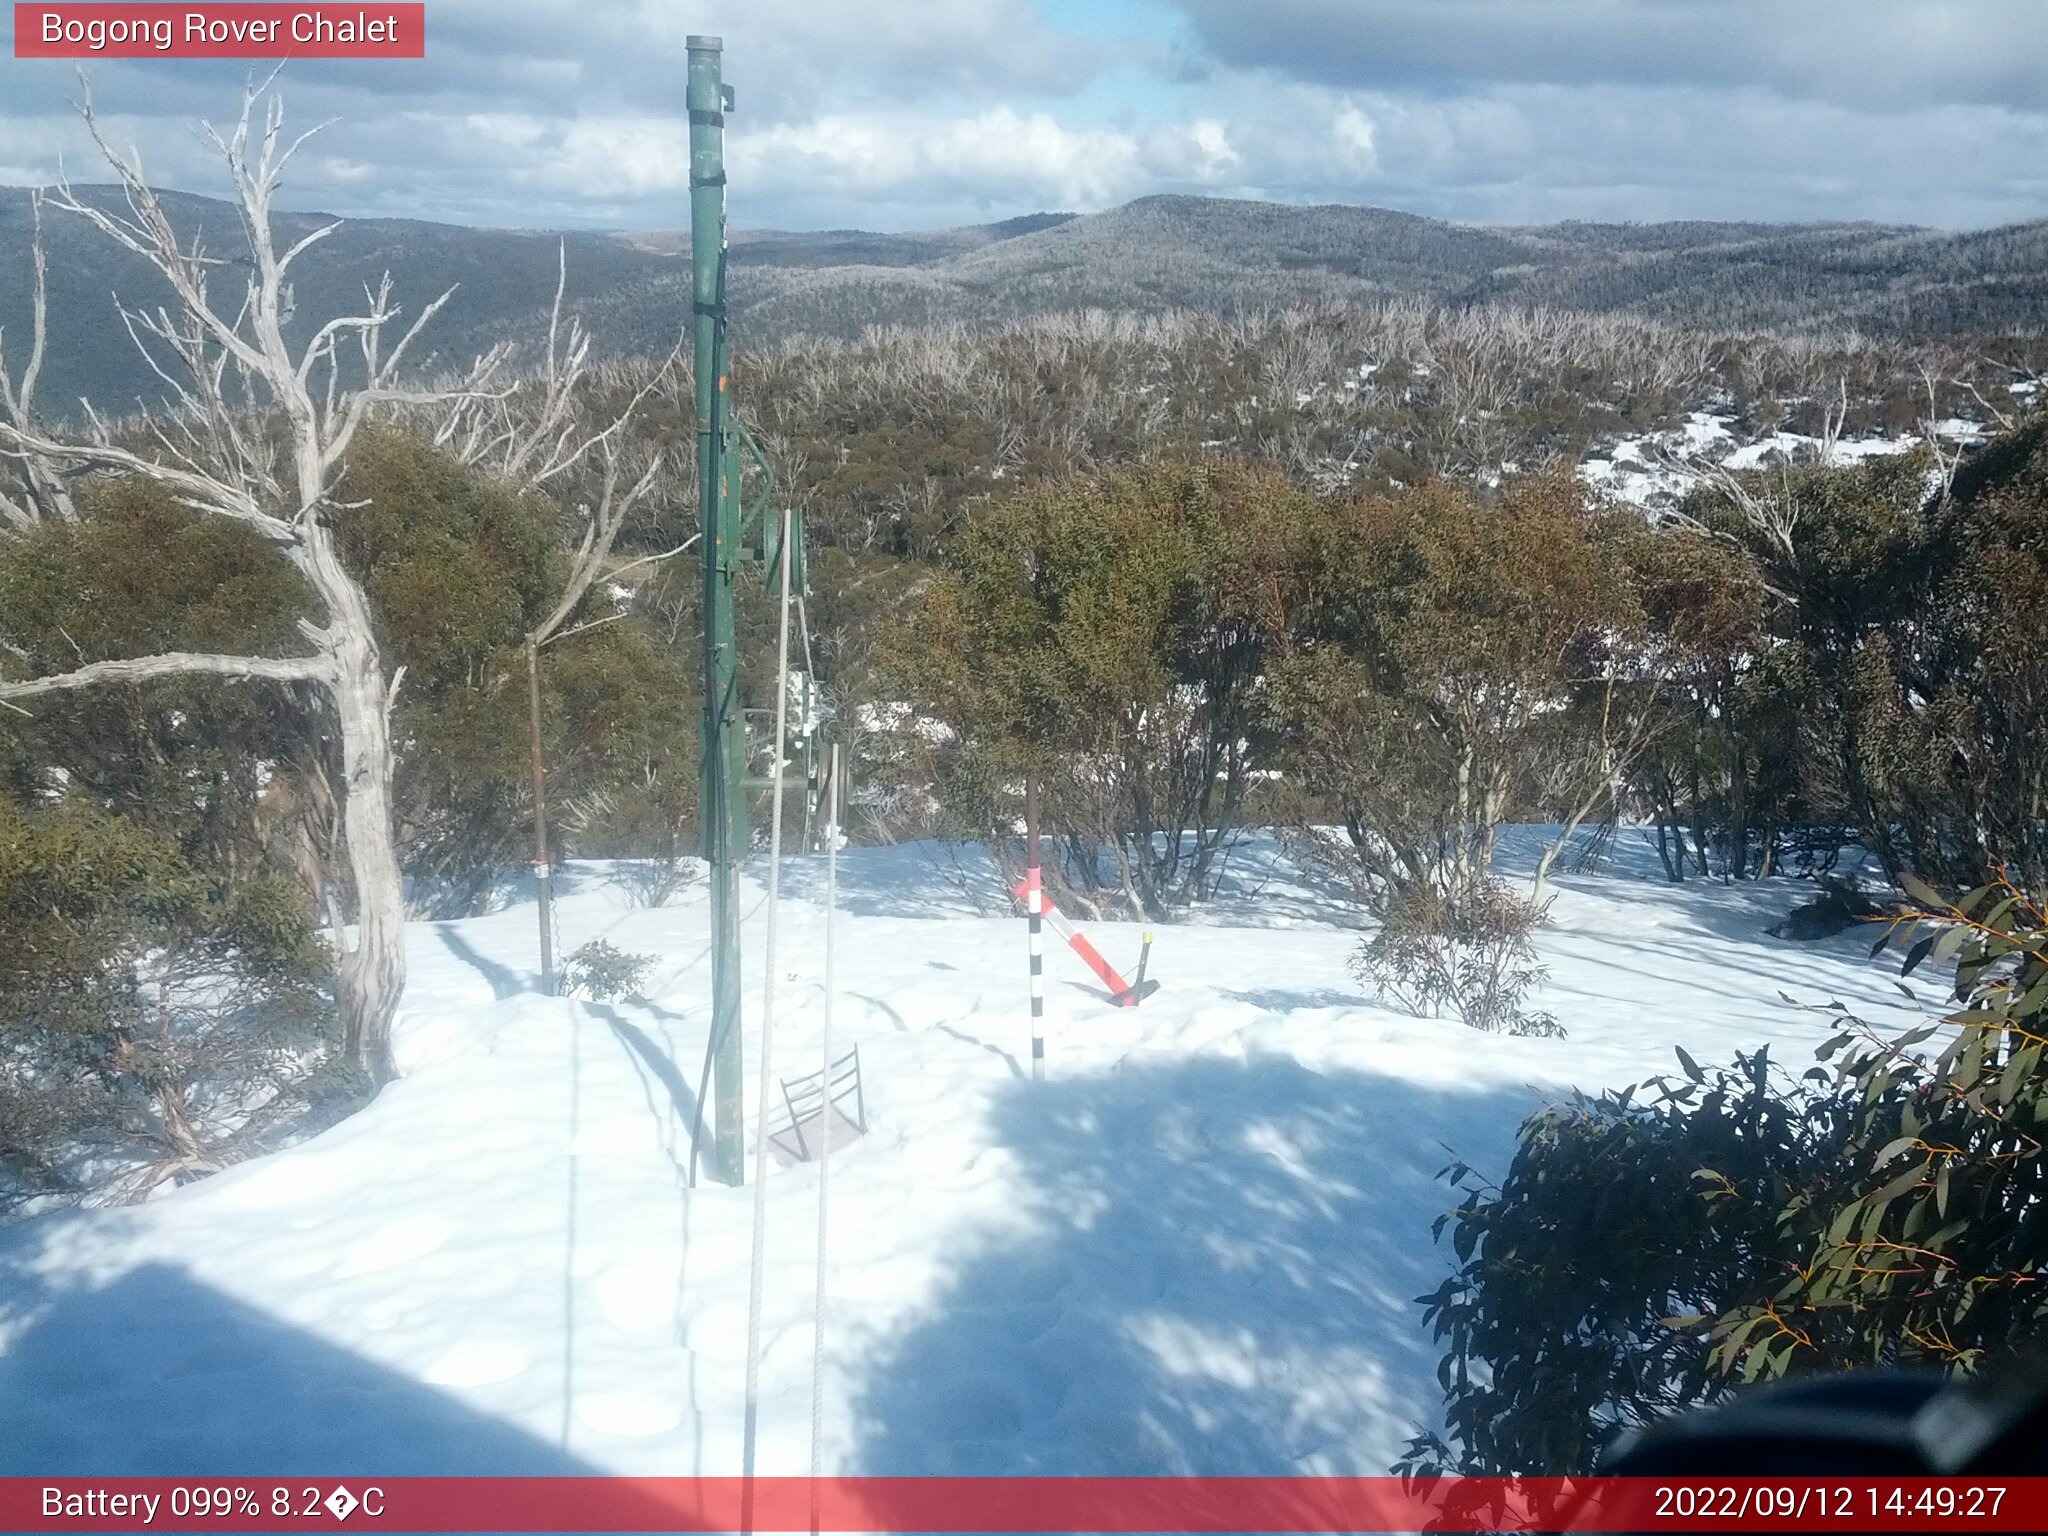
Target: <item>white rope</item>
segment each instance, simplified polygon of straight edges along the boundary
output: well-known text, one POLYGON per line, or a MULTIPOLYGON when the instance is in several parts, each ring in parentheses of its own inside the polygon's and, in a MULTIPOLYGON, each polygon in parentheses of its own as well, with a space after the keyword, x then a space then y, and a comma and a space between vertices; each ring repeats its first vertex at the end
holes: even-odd
POLYGON ((821 1124, 818 1181, 811 1410, 810 1487, 810 1527, 813 1536, 820 1531, 823 1385, 827 1268, 828 1192, 831 1134, 832 1029, 840 770, 839 745, 835 742, 829 747, 827 776, 827 871, 824 946, 824 984, 821 1057, 825 1095, 821 1124))
MULTIPOLYGON (((797 617, 804 659, 804 675, 807 681, 807 710, 804 726, 806 739, 815 739, 824 716, 823 694, 818 685, 804 592, 799 591, 795 598, 797 617)), ((802 846, 806 852, 812 851, 811 831, 814 808, 807 793, 802 846)))
POLYGON ((765 1231, 768 1130, 773 1080, 771 1060, 776 970, 776 936, 782 832, 789 648, 790 585, 790 511, 783 510, 782 519, 778 660, 772 789, 770 856, 764 937, 766 951, 758 1080, 758 1102, 755 1156, 743 1446, 742 1531, 751 1536, 758 1419, 762 1297, 765 1267, 765 1231))
POLYGON ((805 599, 803 594, 799 593, 796 598, 797 611, 804 655, 806 675, 811 678, 815 688, 817 675, 813 653, 805 599))

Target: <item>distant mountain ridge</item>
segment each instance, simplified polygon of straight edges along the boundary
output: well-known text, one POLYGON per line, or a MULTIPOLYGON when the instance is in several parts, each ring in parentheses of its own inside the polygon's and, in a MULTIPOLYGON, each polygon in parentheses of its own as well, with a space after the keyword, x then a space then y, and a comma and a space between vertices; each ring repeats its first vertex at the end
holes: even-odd
MULTIPOLYGON (((2048 328, 2048 220, 1960 233, 1879 224, 1575 223, 1515 228, 1468 226, 1382 208, 1152 196, 1097 214, 1038 213, 982 226, 898 235, 854 230, 735 232, 730 257, 735 330, 743 343, 808 331, 849 337, 872 325, 988 324, 1072 308, 1222 310, 1309 301, 1363 302, 1413 295, 1448 304, 1544 305, 1726 327, 1855 328, 1920 337, 2048 328)), ((688 237, 660 232, 563 236, 388 219, 350 220, 305 258, 297 289, 301 317, 337 314, 388 268, 408 306, 460 285, 430 335, 441 358, 461 361, 502 337, 537 337, 554 286, 558 240, 568 242, 570 296, 610 352, 665 349, 689 315, 688 237)), ((74 217, 50 213, 52 344, 42 390, 46 410, 67 413, 82 394, 115 411, 157 391, 116 317, 110 294, 151 305, 166 297, 151 272, 74 217)), ((0 187, 0 322, 14 357, 25 347, 29 313, 28 192, 0 187)), ((209 232, 219 254, 232 256, 239 226, 227 204, 185 194, 165 194, 180 225, 209 232)), ((292 213, 280 221, 294 235, 317 226, 321 216, 292 213)))

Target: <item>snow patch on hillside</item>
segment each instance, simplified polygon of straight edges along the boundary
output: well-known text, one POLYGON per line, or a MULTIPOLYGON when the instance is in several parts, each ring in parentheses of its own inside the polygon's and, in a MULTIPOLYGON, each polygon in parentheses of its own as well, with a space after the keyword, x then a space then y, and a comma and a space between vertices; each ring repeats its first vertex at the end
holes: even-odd
MULTIPOLYGON (((1700 468, 1713 465, 1731 471, 1753 470, 1777 462, 1808 462, 1821 456, 1824 447, 1832 463, 1848 465, 1872 458, 1904 453, 1927 440, 1922 434, 1837 440, 1830 447, 1816 437, 1783 430, 1746 441, 1737 431, 1738 419, 1734 415, 1695 410, 1676 428, 1618 440, 1585 456, 1578 469, 1586 483, 1648 511, 1673 509, 1697 483, 1700 468)), ((1977 441, 1984 431, 1978 423, 1954 417, 1933 424, 1932 436, 1946 447, 1977 441)))

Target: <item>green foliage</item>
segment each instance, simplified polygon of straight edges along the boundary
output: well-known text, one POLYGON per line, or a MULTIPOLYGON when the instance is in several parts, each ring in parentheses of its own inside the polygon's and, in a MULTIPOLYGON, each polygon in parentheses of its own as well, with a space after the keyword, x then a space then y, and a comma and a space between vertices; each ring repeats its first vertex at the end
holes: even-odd
POLYGON ((698 786, 698 696, 683 678, 687 661, 666 650, 648 629, 619 623, 569 640, 542 653, 544 717, 550 756, 550 793, 557 796, 577 852, 591 857, 675 857, 694 845, 698 786), (570 821, 580 795, 591 809, 570 821))
POLYGON ((579 993, 596 1001, 641 1000, 641 988, 657 957, 624 952, 604 939, 586 942, 568 956, 564 969, 565 990, 571 995, 579 993))
POLYGON ((1449 1229, 1460 1268, 1423 1301, 1426 1321, 1448 1349, 1439 1370, 1449 1442, 1426 1433, 1410 1445, 1406 1466, 1498 1475, 1571 1475, 1587 1472, 1614 1429, 1647 1422, 1719 1391, 1705 1326, 1730 1299, 1753 1285, 1777 1252, 1772 1214, 1789 1194, 1826 1175, 1839 1155, 1840 1136, 1825 1104, 1802 1100, 1774 1081, 1766 1051, 1738 1058, 1733 1068, 1702 1070, 1680 1051, 1687 1077, 1548 1107, 1523 1125, 1516 1157, 1497 1188, 1459 1162, 1444 1171, 1465 1197, 1433 1230, 1449 1229), (1725 1179, 1736 1200, 1710 1203, 1702 1190, 1725 1179))
MULTIPOLYGON (((11 956, 0 1007, 0 1206, 36 1198, 131 1198, 160 1180, 205 1172, 316 1121, 361 1091, 327 1045, 329 953, 311 928, 312 903, 342 882, 332 857, 334 746, 311 690, 200 677, 56 694, 0 719, 0 950, 11 956)), ((365 577, 387 659, 405 670, 396 723, 403 856, 419 890, 442 911, 467 911, 524 849, 532 812, 524 636, 561 591, 563 518, 391 430, 366 430, 357 440, 345 489, 344 554, 365 577)), ((0 570, 1 666, 31 674, 173 649, 286 656, 305 649, 299 621, 314 616, 300 578, 247 530, 184 510, 166 492, 139 482, 102 478, 84 487, 80 519, 11 534, 0 570)), ((543 654, 544 739, 555 794, 578 810, 576 832, 604 851, 659 830, 672 850, 695 814, 694 703, 660 637, 635 613, 564 640, 543 654)))
POLYGON ((380 638, 392 666, 406 666, 410 688, 427 703, 484 682, 500 649, 519 642, 560 593, 562 519, 547 502, 517 493, 436 452, 422 440, 385 429, 358 435, 340 495, 360 503, 341 523, 343 553, 366 580, 379 620, 380 638))
POLYGON ((1153 919, 1203 892, 1272 738, 1259 698, 1264 663, 1280 626, 1314 501, 1273 473, 1225 462, 1143 464, 1030 490, 965 517, 947 569, 932 579, 893 647, 894 662, 916 705, 953 732, 940 766, 940 789, 958 823, 987 835, 1019 815, 1017 780, 1030 772, 1044 784, 1047 828, 1079 850, 1072 874, 1084 885, 1120 893, 1153 919), (1111 856, 1117 871, 1105 879, 1095 863, 1097 849, 1111 856))
POLYGON ((1955 962, 1954 1009, 1938 1021, 1887 1040, 1851 1015, 1799 1081, 1772 1074, 1764 1051, 1708 1071, 1679 1051, 1684 1077, 1548 1109, 1525 1123, 1509 1174, 1496 1189, 1459 1164, 1447 1171, 1467 1195, 1437 1226, 1450 1226, 1460 1269, 1423 1302, 1447 1353, 1442 1370, 1450 1443, 1425 1435, 1411 1446, 1408 1465, 1493 1473, 1572 1474, 1588 1471, 1606 1433, 1715 1396, 1736 1382, 1885 1363, 1925 1363, 1965 1372, 2030 1347, 2048 1323, 2048 1170, 2041 1139, 2048 1126, 2048 919, 2038 898, 1999 878, 1950 903, 1913 881, 1922 910, 1885 934, 1910 940, 1904 969, 1955 962))
POLYGON ((39 1018, 48 1028, 86 1032, 97 1026, 95 1000, 125 990, 124 978, 107 973, 112 959, 150 933, 189 922, 205 900, 205 884, 166 839, 116 819, 71 806, 28 814, 0 800, 0 878, 4 878, 0 917, 10 929, 5 950, 8 982, 0 997, 16 1019, 39 1018), (48 987, 47 995, 37 1000, 38 987, 48 987))
POLYGON ((1356 948, 1350 963, 1353 974, 1382 997, 1423 1016, 1437 1017, 1448 1011, 1473 1028, 1519 1036, 1561 1036, 1565 1031, 1552 1014, 1523 1007, 1525 997, 1548 973, 1536 957, 1531 938, 1544 912, 1496 881, 1488 880, 1453 897, 1420 887, 1403 893, 1388 908, 1377 930, 1356 948))
MULTIPOLYGON (((1012 490, 1142 458, 1196 460, 1222 449, 1277 463, 1320 493, 1402 493, 1432 480, 1469 483, 1482 507, 1513 464, 1565 463, 1616 432, 1660 429, 1700 405, 1817 433, 1840 387, 1850 432, 1915 427, 1923 414, 1977 414, 1970 391, 2003 408, 2007 381, 2038 369, 2039 340, 2001 337, 1930 393, 1918 370, 1937 361, 1859 339, 1688 333, 1562 315, 1324 304, 1231 317, 1072 314, 988 329, 891 330, 844 343, 802 337, 746 350, 740 389, 767 432, 790 447, 791 489, 812 508, 819 545, 859 562, 846 619, 819 622, 821 669, 842 698, 902 699, 903 691, 871 666, 872 609, 900 621, 905 599, 974 519, 1012 490)), ((2018 869, 2032 865, 2009 810, 2030 803, 2016 788, 2001 805, 1975 740, 2020 741, 2000 711, 2027 706, 2022 689, 1976 673, 1982 655, 2023 661, 2038 647, 1967 644, 1963 592, 1952 602, 1954 644, 1930 650, 1932 601, 1919 594, 1944 567, 1949 540, 1923 502, 1933 467, 1924 453, 1842 469, 1795 463, 1736 476, 1747 495, 1790 508, 1785 547, 1720 488, 1653 530, 1632 507, 1606 520, 1595 541, 1622 567, 1642 614, 1578 656, 1586 670, 1532 724, 1506 795, 1513 815, 1535 819, 1648 816, 1658 825, 1671 875, 1773 873, 1789 859, 1826 865, 1861 825, 1895 867, 1961 868, 1982 853, 1959 840, 1985 817, 2018 869)), ((1358 695, 1358 647, 1292 647, 1304 707, 1289 717, 1303 757, 1248 794, 1248 815, 1344 824, 1345 764, 1380 763, 1379 744, 1405 745, 1418 770, 1366 788, 1399 817, 1456 776, 1455 763, 1430 762, 1402 713, 1382 707, 1324 719, 1314 700, 1358 695)), ((860 765, 899 827, 972 831, 1017 782, 1016 765, 955 750, 934 761, 895 732, 886 751, 860 765), (939 775, 950 818, 929 819, 927 790, 939 775)), ((1569 250, 1613 239, 1658 261, 1681 258, 1670 242, 1712 232, 1572 231, 1569 250)), ((1386 894, 1388 872, 1356 869, 1358 843, 1347 836, 1331 869, 1386 894)), ((2022 764, 1999 748, 1997 782, 2018 787, 2022 764)), ((1799 258, 1836 259, 1841 232, 1829 232, 1799 258)), ((833 606, 836 575, 821 580, 813 617, 833 606)), ((1341 593, 1345 553, 1318 563, 1341 593)), ((1160 208, 1146 225, 1182 229, 1183 214, 1160 208)), ((1290 278, 1324 271, 1320 259, 1287 270, 1290 278)), ((1966 462, 1957 501, 1972 493, 1966 462)))
POLYGON ((285 880, 261 876, 228 893, 188 862, 166 836, 73 803, 26 809, 0 797, 0 1212, 34 1199, 138 1195, 165 1178, 211 1169, 314 1109, 333 1035, 331 1009, 320 985, 329 960, 303 897, 285 880))
POLYGON ((10 540, 0 582, 9 634, 26 672, 56 671, 92 660, 183 650, 290 654, 307 649, 294 624, 309 613, 310 592, 252 529, 185 509, 159 487, 133 479, 95 481, 84 495, 79 523, 42 525, 32 535, 10 540))
POLYGON ((1909 594, 1907 620, 1876 635, 1858 651, 1847 678, 1851 771, 1872 809, 1865 819, 1888 865, 1957 884, 1976 883, 1988 874, 1994 849, 2023 884, 2048 885, 2048 767, 2039 746, 2048 736, 2048 505, 2048 415, 1988 446, 1957 480, 1955 496, 1934 508, 1909 594))
MULTIPOLYGON (((345 485, 344 555, 365 577, 389 664, 405 668, 395 721, 401 854, 428 911, 453 916, 473 910, 507 867, 530 856, 531 779, 524 637, 558 598, 566 567, 563 516, 546 502, 517 495, 397 431, 367 428, 356 440, 345 485)), ((311 893, 331 877, 332 751, 307 690, 195 677, 58 695, 0 726, 0 768, 23 794, 49 788, 53 769, 73 791, 171 837, 202 867, 238 882, 290 864, 311 893)), ((285 655, 305 649, 296 623, 312 615, 303 582, 248 530, 180 508, 166 492, 134 480, 95 483, 77 525, 52 524, 11 540, 0 568, 0 626, 24 673, 56 672, 89 661, 179 649, 285 655)), ((544 744, 557 803, 592 808, 608 794, 618 816, 591 813, 581 822, 594 852, 627 852, 643 834, 671 844, 691 834, 695 802, 695 705, 687 668, 637 616, 562 641, 542 654, 544 744)), ((603 609, 602 585, 586 607, 603 609)))
POLYGON ((1291 644, 1271 667, 1271 710, 1286 747, 1285 765, 1308 802, 1296 813, 1305 852, 1343 875, 1371 914, 1382 915, 1405 903, 1444 912, 1480 902, 1498 827, 1522 793, 1557 720, 1648 629, 1623 559, 1624 525, 1602 517, 1569 477, 1553 475, 1509 482, 1495 501, 1447 480, 1327 507, 1290 631, 1291 644), (1342 842, 1308 829, 1326 817, 1341 827, 1342 842))
POLYGON ((1909 876, 1908 890, 1923 906, 1885 936, 1907 940, 1906 969, 1955 962, 1954 1009, 1939 1021, 1888 1040, 1848 1013, 1821 1057, 1841 1057, 1846 1165, 1784 1202, 1774 1213, 1779 1239, 1798 1259, 1775 1284, 1725 1311, 1714 1328, 1717 1364, 1746 1378, 1907 1358, 1967 1371, 2017 1350, 2048 1325, 2048 1165, 2041 1138, 2048 1130, 2048 917, 2040 898, 2001 875, 1951 902, 1909 876), (1936 1039, 1943 1043, 1931 1059, 1915 1048, 1936 1039))
POLYGON ((515 494, 442 457, 417 439, 384 431, 362 434, 354 447, 342 495, 362 503, 342 525, 344 555, 362 575, 375 609, 388 665, 406 668, 392 733, 398 746, 397 796, 401 853, 422 908, 443 918, 470 912, 516 855, 522 819, 531 806, 524 637, 550 605, 562 573, 556 512, 543 502, 515 494))
MULTIPOLYGON (((562 514, 543 500, 522 496, 445 458, 417 439, 390 432, 364 433, 352 453, 344 495, 367 502, 346 523, 346 555, 364 572, 390 662, 407 670, 395 720, 401 848, 420 906, 436 917, 474 912, 507 868, 531 858, 532 791, 526 637, 558 600, 567 571, 562 514)), ((695 708, 685 669, 637 619, 560 639, 541 653, 542 738, 549 797, 557 807, 581 809, 577 825, 590 852, 660 852, 695 820, 695 708), (621 846, 637 834, 658 839, 653 849, 621 846)), ((602 581, 570 626, 605 615, 602 581)))
MULTIPOLYGON (((163 834, 196 863, 237 883, 272 868, 294 837, 277 790, 318 770, 321 750, 305 718, 305 690, 270 684, 234 684, 206 677, 57 694, 0 721, 0 763, 18 794, 38 795, 60 779, 70 792, 163 834)), ((92 484, 75 525, 53 523, 8 539, 0 570, 0 628, 23 675, 60 672, 87 662, 182 650, 288 655, 306 649, 295 622, 310 612, 304 585, 250 530, 186 510, 161 491, 130 480, 92 484)))
POLYGON ((1630 773, 1658 824, 1673 878, 1718 864, 1733 876, 1771 872, 1781 837, 1796 828, 1851 827, 1893 875, 1909 870, 1961 885, 1983 878, 1996 847, 2025 882, 2048 881, 2048 771, 2034 745, 2048 729, 2048 619, 2048 483, 2041 468, 2048 425, 2039 420, 1993 441, 1962 467, 1951 495, 1928 495, 1932 456, 1924 450, 1838 467, 1810 464, 1755 471, 1695 495, 1687 511, 1745 566, 1728 590, 1762 595, 1751 639, 1737 630, 1685 674, 1686 715, 1630 773))

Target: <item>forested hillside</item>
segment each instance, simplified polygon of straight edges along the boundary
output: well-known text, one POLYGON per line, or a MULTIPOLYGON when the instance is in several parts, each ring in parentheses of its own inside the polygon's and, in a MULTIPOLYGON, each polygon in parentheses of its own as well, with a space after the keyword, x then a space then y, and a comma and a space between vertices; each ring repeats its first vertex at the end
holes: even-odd
MULTIPOLYGON (((1359 304, 1413 296, 1453 308, 1485 303, 1626 314, 1725 329, 1854 330, 1914 339, 1975 337, 2048 326, 2048 222, 1957 234, 1883 225, 1575 224, 1512 229, 1465 226, 1379 208, 1154 197, 1086 217, 1039 213, 980 227, 917 234, 737 232, 732 249, 731 298, 737 337, 747 346, 803 333, 853 338, 872 326, 947 323, 980 327, 1084 308, 1154 314, 1182 308, 1218 315, 1305 302, 1359 304)), ((329 314, 388 269, 415 303, 457 286, 433 333, 437 357, 456 366, 501 337, 537 334, 553 280, 559 238, 568 241, 570 300, 608 352, 664 351, 688 316, 687 238, 667 234, 555 235, 372 218, 346 222, 300 266, 298 314, 329 314)), ((45 218, 51 261, 52 349, 42 390, 46 410, 73 410, 80 395, 117 412, 162 389, 122 332, 111 296, 152 306, 163 298, 143 265, 62 214, 45 218)), ((0 327, 19 336, 29 315, 29 193, 0 188, 0 327)), ((233 261, 241 235, 227 204, 170 194, 165 205, 189 232, 204 232, 213 253, 233 261)), ((279 230, 296 236, 319 226, 317 215, 283 215, 279 230)))

